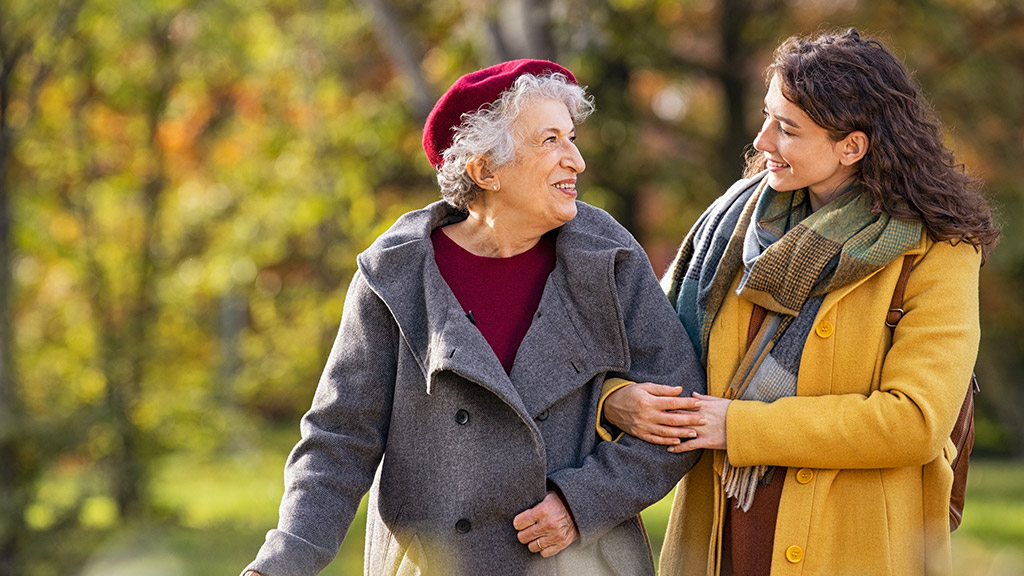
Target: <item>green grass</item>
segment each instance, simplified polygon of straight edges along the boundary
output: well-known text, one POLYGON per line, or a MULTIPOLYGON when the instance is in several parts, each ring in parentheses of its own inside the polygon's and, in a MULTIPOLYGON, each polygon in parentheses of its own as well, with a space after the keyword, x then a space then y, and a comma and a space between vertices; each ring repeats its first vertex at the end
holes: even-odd
MULTIPOLYGON (((257 552, 266 531, 276 524, 278 502, 283 491, 282 469, 291 441, 291 432, 282 439, 277 433, 253 440, 253 447, 199 463, 179 456, 166 459, 153 482, 153 499, 166 514, 167 521, 117 531, 98 541, 82 575, 169 576, 183 574, 206 576, 238 574, 257 552)), ((972 461, 964 523, 952 536, 955 574, 966 576, 1024 576, 1024 461, 972 461)), ((323 573, 329 576, 361 574, 365 502, 336 560, 323 573)), ((670 506, 670 496, 643 513, 657 555, 663 537, 670 506)), ((44 568, 32 572, 33 576, 58 573, 44 568)))
POLYGON ((958 530, 952 534, 954 574, 966 576, 1024 576, 1024 461, 972 461, 968 478, 967 494, 963 522, 958 530))

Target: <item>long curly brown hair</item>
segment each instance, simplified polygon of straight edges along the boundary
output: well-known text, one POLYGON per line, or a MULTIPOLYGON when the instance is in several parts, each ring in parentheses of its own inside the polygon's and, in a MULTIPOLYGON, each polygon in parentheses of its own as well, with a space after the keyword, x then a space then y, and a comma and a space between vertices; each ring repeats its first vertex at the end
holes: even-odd
MULTIPOLYGON (((863 131, 869 138, 868 152, 857 164, 856 178, 872 200, 874 209, 899 219, 921 221, 934 241, 964 241, 981 250, 984 261, 999 239, 1000 232, 978 180, 971 177, 943 144, 941 124, 902 63, 877 39, 863 39, 853 28, 845 32, 827 32, 814 37, 790 37, 779 46, 765 74, 766 85, 775 75, 779 78, 783 95, 799 107, 835 141, 840 141, 853 131, 863 131)), ((765 156, 750 149, 744 173, 749 177, 765 168, 765 156)))

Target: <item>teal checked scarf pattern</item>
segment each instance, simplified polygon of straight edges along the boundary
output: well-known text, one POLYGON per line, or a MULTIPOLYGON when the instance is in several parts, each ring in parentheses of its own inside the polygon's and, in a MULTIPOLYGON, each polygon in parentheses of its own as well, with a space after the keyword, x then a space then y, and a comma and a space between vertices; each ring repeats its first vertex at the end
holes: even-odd
MULTIPOLYGON (((922 223, 894 219, 883 213, 873 213, 867 196, 852 187, 818 210, 811 212, 806 190, 779 192, 767 185, 766 172, 736 183, 706 210, 689 232, 662 283, 697 352, 706 368, 710 328, 737 274, 742 272, 736 295, 768 310, 765 319, 730 382, 726 398, 767 402, 796 394, 796 383, 804 345, 824 297, 831 291, 864 278, 897 258, 921 241, 922 223)), ((767 482, 770 466, 730 467, 727 454, 722 479, 725 492, 744 510, 748 510, 759 482, 767 482)))

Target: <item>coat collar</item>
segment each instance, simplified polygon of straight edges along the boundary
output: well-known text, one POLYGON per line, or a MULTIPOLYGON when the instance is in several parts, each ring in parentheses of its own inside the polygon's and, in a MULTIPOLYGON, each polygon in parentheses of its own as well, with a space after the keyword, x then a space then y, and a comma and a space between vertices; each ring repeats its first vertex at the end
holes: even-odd
MULTIPOLYGON (((856 288, 863 284, 869 279, 887 269, 894 267, 892 262, 851 283, 843 286, 830 292, 826 295, 818 312, 817 317, 822 317, 844 297, 856 288)), ((923 230, 920 239, 916 245, 894 260, 896 271, 900 266, 904 255, 920 255, 925 253, 934 242, 928 236, 927 230, 923 230)))
POLYGON ((486 388, 528 415, 535 416, 570 391, 585 384, 597 373, 609 371, 624 372, 629 368, 628 351, 614 277, 615 260, 626 247, 609 229, 612 219, 601 211, 579 202, 577 217, 561 228, 556 243, 556 266, 549 277, 532 324, 519 349, 512 373, 507 376, 484 338, 466 316, 436 266, 430 235, 433 229, 464 219, 465 214, 440 201, 423 209, 405 214, 357 259, 359 268, 373 291, 387 304, 422 372, 430 394, 440 372, 451 371, 486 388))

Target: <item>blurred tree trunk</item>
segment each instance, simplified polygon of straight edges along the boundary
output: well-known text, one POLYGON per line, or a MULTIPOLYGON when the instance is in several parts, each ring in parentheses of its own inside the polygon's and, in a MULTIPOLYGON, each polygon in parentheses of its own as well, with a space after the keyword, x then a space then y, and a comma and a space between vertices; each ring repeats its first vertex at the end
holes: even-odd
MULTIPOLYGON (((502 61, 519 58, 557 59, 556 44, 551 31, 551 0, 516 0, 512 2, 488 4, 485 10, 485 19, 492 53, 495 60, 502 61)), ((420 120, 424 120, 434 105, 437 95, 426 79, 422 71, 423 50, 414 40, 412 31, 417 29, 414 23, 403 21, 386 0, 360 0, 361 4, 372 13, 377 37, 380 45, 397 71, 407 79, 413 90, 409 97, 410 105, 420 120)), ((472 70, 462 70, 466 74, 472 70)))
POLYGON ((753 138, 746 126, 745 120, 747 116, 747 96, 749 88, 749 78, 746 72, 746 64, 754 54, 753 47, 746 45, 743 40, 743 29, 754 15, 749 0, 722 0, 720 19, 720 35, 722 50, 722 61, 717 75, 726 96, 726 126, 725 133, 720 145, 718 179, 726 185, 739 178, 742 171, 744 149, 751 143, 753 138))
MULTIPOLYGON (((168 28, 168 17, 156 15, 144 39, 155 56, 154 74, 138 112, 145 124, 148 162, 139 188, 127 193, 135 195, 129 203, 139 207, 138 234, 123 246, 123 262, 115 268, 104 262, 100 254, 111 240, 103 237, 102 215, 96 212, 93 199, 83 194, 66 194, 63 200, 68 211, 76 214, 85 230, 81 251, 85 269, 86 294, 97 325, 98 343, 98 363, 106 379, 104 419, 109 425, 114 439, 103 465, 109 470, 110 490, 121 519, 137 518, 145 514, 148 503, 146 491, 151 455, 146 448, 147 438, 136 422, 147 368, 156 349, 151 340, 159 316, 155 281, 161 232, 158 224, 162 198, 168 182, 166 159, 159 146, 158 137, 160 125, 178 78, 168 28)), ((103 169, 90 149, 92 143, 84 122, 89 105, 95 104, 95 91, 84 90, 75 105, 73 132, 78 156, 87 159, 81 187, 102 178, 103 169)), ((97 75, 97 57, 86 47, 77 52, 77 60, 69 66, 89 81, 97 75)))
POLYGON ((591 164, 602 167, 592 177, 612 195, 616 203, 607 208, 621 224, 635 235, 639 235, 642 225, 639 204, 639 184, 644 178, 637 173, 644 169, 638 166, 633 151, 638 148, 637 139, 642 137, 636 122, 623 122, 624 119, 636 119, 639 115, 630 96, 631 66, 621 53, 609 50, 596 51, 594 60, 598 65, 596 77, 601 80, 590 83, 590 88, 601 111, 593 117, 596 133, 615 133, 619 139, 605 142, 592 155, 591 164))
POLYGON ((526 52, 530 57, 554 61, 558 60, 558 53, 551 29, 552 19, 550 0, 522 0, 522 25, 524 29, 524 34, 529 52, 526 52))
POLYGON ((8 122, 8 113, 12 89, 12 72, 24 51, 24 46, 12 46, 9 39, 4 36, 4 28, 0 26, 0 494, 4 495, 0 501, 0 576, 12 576, 17 572, 18 556, 18 535, 24 531, 24 501, 22 488, 18 477, 17 448, 21 420, 13 361, 12 297, 13 277, 12 271, 11 194, 8 176, 12 139, 8 122))
POLYGON ((507 60, 521 58, 531 58, 558 61, 558 50, 551 30, 552 20, 551 0, 516 0, 511 2, 503 2, 491 6, 487 11, 492 43, 498 60, 507 60))
MULTIPOLYGON (((14 241, 13 232, 13 187, 9 172, 13 154, 14 135, 9 122, 9 112, 15 90, 15 69, 33 49, 34 37, 30 31, 15 39, 10 31, 18 29, 10 25, 13 9, 3 6, 4 21, 0 21, 0 496, 0 576, 14 576, 22 573, 22 555, 24 539, 28 538, 25 512, 39 468, 26 462, 23 454, 31 437, 18 390, 19 386, 15 359, 13 295, 14 288, 13 267, 14 241)), ((48 34, 52 39, 61 40, 74 25, 85 0, 60 3, 48 34)), ((36 69, 24 100, 31 114, 35 112, 39 89, 52 69, 45 61, 36 69)))
MULTIPOLYGON (((134 268, 127 273, 134 276, 135 294, 127 315, 128 326, 108 326, 103 336, 106 373, 110 383, 108 399, 118 436, 119 447, 113 465, 115 499, 122 518, 138 516, 148 501, 144 493, 148 474, 148 462, 143 450, 144 434, 137 426, 135 416, 146 365, 152 352, 151 333, 156 327, 157 307, 154 277, 158 259, 156 254, 160 236, 158 221, 160 202, 168 181, 165 159, 158 146, 158 130, 176 82, 176 70, 166 22, 159 21, 152 24, 149 39, 158 63, 155 81, 145 112, 153 165, 140 191, 142 212, 141 242, 134 268)), ((102 311, 101 317, 107 321, 118 316, 111 307, 102 311)))
POLYGON ((413 35, 409 32, 412 28, 400 20, 386 0, 359 0, 373 15, 375 30, 381 47, 385 51, 394 67, 409 80, 412 92, 409 97, 411 107, 420 121, 425 121, 434 103, 434 94, 421 69, 423 50, 412 43, 413 35))

